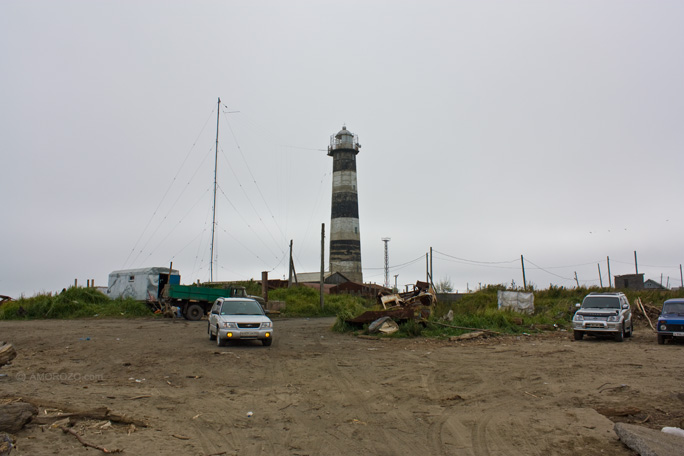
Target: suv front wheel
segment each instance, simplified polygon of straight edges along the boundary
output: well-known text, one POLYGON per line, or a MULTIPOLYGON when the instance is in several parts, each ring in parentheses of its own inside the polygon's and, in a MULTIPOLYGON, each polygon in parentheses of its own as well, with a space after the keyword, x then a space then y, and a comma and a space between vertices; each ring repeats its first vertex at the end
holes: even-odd
POLYGON ((615 337, 615 341, 620 342, 622 342, 624 339, 625 335, 625 331, 624 322, 621 326, 620 330, 616 333, 615 337))
POLYGON ((582 340, 584 335, 585 334, 581 331, 575 331, 573 332, 574 338, 574 340, 582 340))

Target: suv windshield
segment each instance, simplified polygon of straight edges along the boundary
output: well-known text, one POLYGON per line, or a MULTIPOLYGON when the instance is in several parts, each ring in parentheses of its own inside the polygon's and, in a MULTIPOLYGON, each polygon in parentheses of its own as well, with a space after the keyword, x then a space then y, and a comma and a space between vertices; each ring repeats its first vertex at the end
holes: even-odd
POLYGON ((684 302, 673 302, 669 303, 665 302, 663 306, 663 313, 666 314, 684 314, 684 302))
POLYGON ((582 308, 603 308, 620 309, 620 298, 613 296, 588 296, 583 300, 582 308))
POLYGON ((224 302, 221 308, 220 313, 222 315, 263 315, 263 313, 260 304, 254 301, 230 301, 228 302, 224 302))

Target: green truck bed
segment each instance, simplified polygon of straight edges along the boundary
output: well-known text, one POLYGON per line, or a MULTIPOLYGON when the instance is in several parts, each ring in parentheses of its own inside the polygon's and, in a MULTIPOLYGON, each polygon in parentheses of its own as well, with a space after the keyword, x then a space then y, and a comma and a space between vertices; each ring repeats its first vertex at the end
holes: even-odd
POLYGON ((166 297, 173 299, 204 302, 213 302, 220 297, 231 297, 232 289, 220 289, 203 287, 172 284, 165 291, 166 297))

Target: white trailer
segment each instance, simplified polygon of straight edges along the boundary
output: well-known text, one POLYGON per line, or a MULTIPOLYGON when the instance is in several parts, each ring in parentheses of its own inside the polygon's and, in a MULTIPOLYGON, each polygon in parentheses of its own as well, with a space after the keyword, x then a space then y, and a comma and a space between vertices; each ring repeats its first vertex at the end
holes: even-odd
POLYGON ((172 284, 180 284, 180 275, 178 270, 171 270, 165 267, 149 267, 144 268, 113 271, 109 276, 107 295, 110 299, 125 298, 129 297, 141 301, 156 301, 160 299, 162 289, 167 283, 172 284))

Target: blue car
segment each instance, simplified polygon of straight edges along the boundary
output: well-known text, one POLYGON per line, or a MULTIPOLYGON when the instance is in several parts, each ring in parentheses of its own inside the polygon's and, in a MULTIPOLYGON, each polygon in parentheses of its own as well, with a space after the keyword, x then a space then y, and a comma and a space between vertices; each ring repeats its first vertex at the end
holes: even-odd
POLYGON ((680 298, 675 299, 670 299, 665 301, 657 323, 657 338, 658 344, 664 344, 666 339, 672 339, 679 338, 684 339, 684 299, 680 298))

